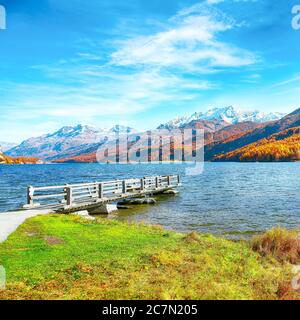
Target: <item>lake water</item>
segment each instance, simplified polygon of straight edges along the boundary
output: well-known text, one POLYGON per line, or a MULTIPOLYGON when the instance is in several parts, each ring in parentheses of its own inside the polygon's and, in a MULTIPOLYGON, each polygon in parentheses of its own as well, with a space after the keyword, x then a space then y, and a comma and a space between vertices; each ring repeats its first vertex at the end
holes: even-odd
POLYGON ((195 231, 220 235, 232 238, 246 238, 255 233, 263 231, 277 225, 290 228, 300 228, 300 163, 205 163, 204 173, 194 176, 185 176, 185 166, 180 164, 168 165, 115 165, 81 164, 26 165, 22 166, 0 166, 0 212, 20 208, 26 201, 26 189, 27 185, 41 186, 45 185, 70 183, 99 181, 118 178, 139 177, 163 174, 181 174, 183 184, 178 195, 174 196, 160 196, 156 205, 150 206, 136 206, 132 209, 121 210, 110 218, 133 221, 142 221, 153 224, 160 224, 167 228, 185 232, 195 231))

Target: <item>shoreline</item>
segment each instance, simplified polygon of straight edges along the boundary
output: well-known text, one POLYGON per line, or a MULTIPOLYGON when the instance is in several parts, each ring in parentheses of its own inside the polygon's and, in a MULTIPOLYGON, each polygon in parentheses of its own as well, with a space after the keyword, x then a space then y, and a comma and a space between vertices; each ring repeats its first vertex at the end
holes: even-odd
MULTIPOLYGON (((80 164, 88 164, 109 165, 183 165, 187 164, 190 165, 195 163, 193 162, 168 162, 170 161, 162 162, 152 162, 130 163, 107 163, 91 162, 69 161, 71 162, 65 161, 67 162, 55 162, 33 163, 0 163, 0 165, 7 166, 21 166, 28 165, 32 166, 43 165, 59 165, 80 164)), ((200 163, 233 163, 237 164, 240 163, 244 164, 263 163, 300 163, 300 160, 289 160, 283 161, 285 160, 275 161, 237 161, 229 160, 231 161, 208 160, 210 161, 205 161, 200 163)))

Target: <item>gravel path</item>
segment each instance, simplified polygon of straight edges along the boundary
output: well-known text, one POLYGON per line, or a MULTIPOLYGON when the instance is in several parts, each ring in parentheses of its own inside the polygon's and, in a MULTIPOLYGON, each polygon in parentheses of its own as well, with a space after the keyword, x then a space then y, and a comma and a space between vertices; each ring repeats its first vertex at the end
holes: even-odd
POLYGON ((54 211, 48 210, 40 210, 36 209, 34 210, 18 211, 14 212, 10 212, 0 213, 0 243, 6 240, 10 234, 14 232, 26 219, 39 215, 44 215, 50 213, 54 211))

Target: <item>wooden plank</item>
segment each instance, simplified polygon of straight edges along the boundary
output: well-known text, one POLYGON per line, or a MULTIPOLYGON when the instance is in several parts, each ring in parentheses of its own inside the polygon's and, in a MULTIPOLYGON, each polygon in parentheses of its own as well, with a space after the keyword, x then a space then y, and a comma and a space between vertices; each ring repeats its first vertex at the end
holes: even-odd
POLYGON ((43 191, 57 189, 63 189, 65 188, 65 184, 64 186, 56 186, 40 187, 31 187, 34 188, 35 191, 43 191))
POLYGON ((35 200, 40 199, 38 200, 50 198, 62 197, 66 196, 66 193, 58 193, 60 194, 56 194, 42 195, 36 195, 32 196, 32 199, 35 200))

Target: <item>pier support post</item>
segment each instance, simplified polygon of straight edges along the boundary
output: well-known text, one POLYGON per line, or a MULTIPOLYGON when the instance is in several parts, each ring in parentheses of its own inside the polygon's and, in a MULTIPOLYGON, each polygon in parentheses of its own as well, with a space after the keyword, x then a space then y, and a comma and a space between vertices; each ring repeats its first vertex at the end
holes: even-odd
POLYGON ((71 206, 72 204, 72 199, 73 201, 72 196, 73 198, 72 192, 72 188, 70 187, 66 187, 66 202, 67 206, 71 206))
POLYGON ((169 187, 171 184, 171 177, 169 176, 167 176, 167 183, 169 187))
POLYGON ((122 183, 122 194, 125 195, 127 191, 127 189, 126 180, 123 180, 122 183))
POLYGON ((98 186, 99 190, 98 188, 98 195, 99 199, 102 199, 103 197, 103 185, 101 182, 98 186))
POLYGON ((33 198, 34 192, 34 188, 32 186, 28 186, 27 191, 27 204, 29 207, 33 207, 34 205, 33 198))

